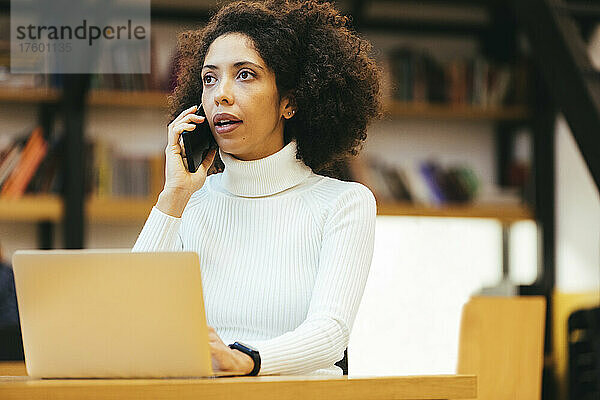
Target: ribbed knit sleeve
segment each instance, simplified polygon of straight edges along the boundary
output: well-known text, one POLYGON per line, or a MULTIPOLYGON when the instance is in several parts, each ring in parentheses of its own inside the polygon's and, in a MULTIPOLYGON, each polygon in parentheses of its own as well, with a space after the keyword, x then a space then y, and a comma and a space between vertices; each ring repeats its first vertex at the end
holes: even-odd
POLYGON ((376 214, 376 203, 372 192, 363 185, 356 183, 339 195, 325 223, 319 261, 319 268, 306 319, 294 330, 268 340, 254 341, 248 340, 247 343, 257 348, 261 357, 260 375, 279 374, 302 374, 329 367, 343 358, 344 351, 348 345, 350 334, 364 289, 370 268, 373 254, 376 214))
POLYGON ((181 238, 179 234, 179 229, 181 225, 181 218, 177 218, 164 213, 157 208, 153 207, 147 220, 132 249, 132 252, 176 251, 181 250, 183 247, 181 238))

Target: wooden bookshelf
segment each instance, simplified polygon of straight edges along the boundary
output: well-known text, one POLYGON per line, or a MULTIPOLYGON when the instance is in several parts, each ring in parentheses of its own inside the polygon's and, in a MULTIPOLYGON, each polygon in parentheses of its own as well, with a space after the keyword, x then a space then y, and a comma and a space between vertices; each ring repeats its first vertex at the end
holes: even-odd
MULTIPOLYGON (((523 120, 528 118, 530 114, 529 109, 524 106, 509 106, 484 108, 475 106, 402 102, 394 100, 387 100, 384 107, 386 115, 396 118, 451 119, 468 120, 523 120)), ((168 92, 160 91, 129 91, 102 89, 89 91, 87 104, 95 106, 115 106, 133 108, 161 108, 166 109, 168 92)), ((24 103, 47 102, 54 102, 59 100, 60 94, 59 90, 48 88, 12 88, 0 88, 0 102, 19 102, 24 103)))
MULTIPOLYGON (((45 221, 60 222, 63 216, 63 203, 58 195, 27 195, 17 199, 0 198, 0 221, 9 222, 34 222, 45 221)), ((152 207, 155 203, 155 199, 151 198, 91 198, 86 201, 86 217, 89 222, 143 222, 147 217, 152 207)))
MULTIPOLYGON (((110 90, 91 90, 88 95, 88 101, 90 105, 103 106, 110 106, 156 108, 166 108, 168 92, 158 91, 132 91, 110 90)), ((49 88, 38 88, 0 87, 0 102, 34 103, 43 102, 57 102, 60 98, 60 90, 49 88)))
POLYGON ((469 218, 486 218, 497 219, 503 222, 511 222, 523 220, 530 220, 534 218, 533 214, 530 209, 523 205, 491 204, 457 205, 447 205, 439 207, 414 205, 409 203, 387 203, 377 201, 377 214, 391 216, 411 216, 434 217, 469 218))
MULTIPOLYGON (((410 103, 392 100, 387 100, 384 107, 386 115, 395 118, 447 119, 466 120, 526 120, 530 115, 529 109, 524 106, 513 106, 491 107, 487 108, 465 105, 432 104, 424 103, 410 103)), ((95 106, 114 106, 138 108, 167 108, 167 97, 169 93, 161 91, 126 91, 101 89, 103 90, 91 90, 88 96, 89 104, 95 106)))
POLYGON ((17 222, 57 221, 61 219, 63 211, 62 202, 59 196, 51 195, 28 195, 17 199, 0 198, 0 221, 17 222))
POLYGON ((386 114, 394 118, 444 119, 469 120, 524 120, 528 118, 530 114, 529 109, 523 106, 482 107, 466 105, 435 104, 423 103, 413 103, 390 100, 385 103, 385 110, 386 114))
MULTIPOLYGON (((457 205, 438 207, 419 206, 403 203, 384 203, 377 201, 377 214, 384 216, 409 216, 498 219, 507 222, 533 219, 532 213, 527 207, 519 205, 457 205)), ((89 198, 86 203, 86 214, 88 222, 121 222, 128 223, 145 221, 151 209, 155 202, 155 198, 89 198)), ((16 200, 0 199, 0 221, 17 222, 60 221, 63 215, 62 202, 58 196, 50 195, 33 196, 29 195, 16 200)))
MULTIPOLYGON (((392 100, 385 103, 386 114, 395 118, 486 120, 517 120, 526 119, 529 115, 528 108, 521 106, 516 106, 488 109, 470 106, 459 106, 416 103, 406 103, 392 100)), ((437 208, 398 203, 378 203, 378 215, 471 218, 489 218, 510 221, 532 219, 532 212, 525 207, 517 205, 457 205, 437 208)), ((146 219, 155 199, 138 198, 91 198, 86 203, 86 217, 89 222, 138 222, 146 219)), ((58 196, 43 195, 39 196, 26 196, 16 200, 0 199, 0 221, 60 221, 63 215, 62 202, 58 196)), ((157 108, 166 109, 168 92, 160 91, 91 90, 88 96, 89 105, 98 106, 137 108, 157 108)), ((39 88, 0 88, 0 102, 50 102, 59 100, 59 92, 53 89, 39 88)))
POLYGON ((86 214, 88 221, 95 222, 122 222, 126 223, 135 222, 142 222, 146 220, 152 208, 156 202, 156 199, 150 198, 90 198, 86 203, 86 214))
POLYGON ((26 103, 45 103, 58 101, 60 97, 60 93, 56 89, 48 88, 31 88, 9 87, 0 87, 0 102, 9 103, 7 102, 26 103))
POLYGON ((167 105, 167 97, 170 93, 159 91, 130 91, 108 90, 101 89, 103 90, 91 90, 88 95, 88 104, 96 106, 115 106, 137 108, 162 108, 166 109, 167 105))

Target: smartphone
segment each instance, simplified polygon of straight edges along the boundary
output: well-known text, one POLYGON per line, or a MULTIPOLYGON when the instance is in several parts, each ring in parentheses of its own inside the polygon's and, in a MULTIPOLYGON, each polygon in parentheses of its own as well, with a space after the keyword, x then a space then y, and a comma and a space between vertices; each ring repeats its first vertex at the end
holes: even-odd
MULTIPOLYGON (((184 131, 181 136, 183 143, 185 155, 184 160, 184 164, 187 164, 188 171, 195 172, 201 164, 204 159, 211 148, 216 148, 217 144, 212 133, 207 118, 202 123, 198 123, 193 131, 184 131)), ((196 113, 198 115, 206 117, 202 104, 200 106, 196 113)))

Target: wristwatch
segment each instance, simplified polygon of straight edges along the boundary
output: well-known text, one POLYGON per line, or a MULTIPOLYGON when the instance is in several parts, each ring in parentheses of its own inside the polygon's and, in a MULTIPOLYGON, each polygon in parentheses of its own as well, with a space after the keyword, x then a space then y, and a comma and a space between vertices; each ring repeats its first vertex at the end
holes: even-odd
POLYGON ((228 345, 232 349, 238 350, 248 355, 253 359, 254 363, 254 367, 252 371, 247 376, 255 376, 259 374, 261 363, 261 359, 258 350, 249 345, 237 341, 234 343, 228 345))

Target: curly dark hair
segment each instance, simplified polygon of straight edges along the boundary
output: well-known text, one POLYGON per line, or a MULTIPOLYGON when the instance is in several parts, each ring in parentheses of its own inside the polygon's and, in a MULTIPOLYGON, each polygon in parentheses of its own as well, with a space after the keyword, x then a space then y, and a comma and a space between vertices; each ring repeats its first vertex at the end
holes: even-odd
MULTIPOLYGON (((177 84, 169 98, 169 111, 171 120, 191 106, 197 104, 203 90, 201 71, 209 46, 218 37, 227 33, 242 33, 251 39, 256 50, 270 69, 274 71, 279 97, 290 95, 297 111, 295 117, 285 122, 284 133, 285 145, 295 138, 297 143, 297 157, 316 173, 332 176, 350 155, 356 156, 362 148, 362 143, 367 137, 366 130, 369 123, 383 116, 381 89, 382 70, 370 56, 371 44, 357 35, 350 26, 351 18, 340 14, 330 2, 319 0, 238 0, 222 6, 211 14, 209 21, 202 29, 179 32, 176 63, 178 69, 177 84)), ((222 171, 222 162, 216 154, 215 167, 222 171)))

